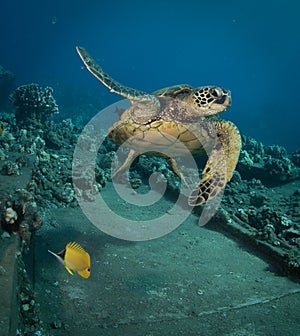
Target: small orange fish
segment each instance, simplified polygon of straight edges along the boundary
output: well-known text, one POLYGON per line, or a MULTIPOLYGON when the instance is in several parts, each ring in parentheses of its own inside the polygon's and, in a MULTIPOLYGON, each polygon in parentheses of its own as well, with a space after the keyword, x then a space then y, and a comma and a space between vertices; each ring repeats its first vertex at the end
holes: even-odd
POLYGON ((55 256, 65 267, 68 272, 73 276, 73 271, 77 273, 84 278, 90 278, 90 256, 78 243, 74 242, 69 242, 64 250, 58 253, 55 253, 49 250, 47 251, 55 256))

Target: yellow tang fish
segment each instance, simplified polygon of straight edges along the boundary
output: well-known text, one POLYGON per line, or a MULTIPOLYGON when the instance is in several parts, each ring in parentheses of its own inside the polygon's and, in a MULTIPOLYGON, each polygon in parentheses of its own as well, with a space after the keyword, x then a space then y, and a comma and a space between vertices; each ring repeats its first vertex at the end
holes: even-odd
POLYGON ((73 271, 77 273, 84 278, 90 278, 90 256, 78 243, 74 242, 69 242, 64 250, 58 253, 55 253, 49 250, 47 251, 55 256, 65 267, 68 272, 73 276, 73 271))

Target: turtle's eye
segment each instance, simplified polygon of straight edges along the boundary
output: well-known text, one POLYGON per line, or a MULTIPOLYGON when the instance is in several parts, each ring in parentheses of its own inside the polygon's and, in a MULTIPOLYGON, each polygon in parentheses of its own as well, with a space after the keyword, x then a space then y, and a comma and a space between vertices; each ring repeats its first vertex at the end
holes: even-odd
POLYGON ((217 88, 212 88, 210 89, 210 93, 213 97, 217 98, 221 96, 222 96, 222 92, 217 88))

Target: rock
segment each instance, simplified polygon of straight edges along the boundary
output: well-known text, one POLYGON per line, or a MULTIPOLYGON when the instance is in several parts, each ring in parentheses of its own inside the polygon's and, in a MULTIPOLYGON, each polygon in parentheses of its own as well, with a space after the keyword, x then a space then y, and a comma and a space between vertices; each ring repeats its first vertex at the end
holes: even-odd
POLYGON ((30 307, 30 305, 28 304, 23 304, 22 306, 22 310, 25 312, 29 311, 30 307))
POLYGON ((130 181, 132 188, 135 189, 139 188, 142 184, 142 180, 138 178, 131 178, 130 181))
POLYGON ((14 175, 18 175, 20 174, 18 164, 12 161, 6 160, 2 165, 1 170, 1 174, 3 175, 7 175, 9 176, 14 175))
POLYGON ((254 192, 252 193, 250 193, 250 204, 256 207, 260 207, 265 204, 268 198, 264 193, 254 192))
POLYGON ((10 238, 10 234, 8 232, 4 231, 1 235, 2 240, 3 239, 7 239, 10 238))

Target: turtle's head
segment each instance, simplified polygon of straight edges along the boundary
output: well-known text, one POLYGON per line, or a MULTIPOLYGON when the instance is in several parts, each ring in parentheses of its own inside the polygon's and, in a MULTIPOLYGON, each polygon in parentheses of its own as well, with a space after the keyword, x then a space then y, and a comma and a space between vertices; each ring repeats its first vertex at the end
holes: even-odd
POLYGON ((194 89, 188 97, 186 97, 186 101, 194 107, 198 112, 199 110, 199 115, 204 116, 208 116, 216 114, 222 112, 231 105, 231 94, 229 90, 224 89, 220 87, 212 86, 206 86, 200 87, 194 89))

